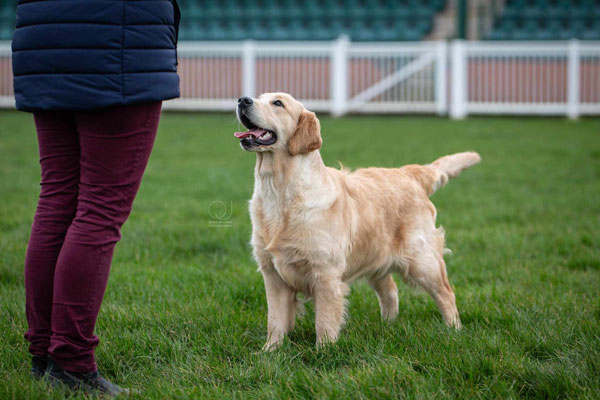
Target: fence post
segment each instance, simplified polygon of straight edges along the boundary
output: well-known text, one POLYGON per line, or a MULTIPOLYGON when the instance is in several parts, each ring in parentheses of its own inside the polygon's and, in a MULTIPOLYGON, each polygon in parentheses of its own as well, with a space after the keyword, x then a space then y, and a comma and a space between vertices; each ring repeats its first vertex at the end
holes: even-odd
POLYGON ((463 40, 453 40, 451 47, 451 99, 450 114, 453 119, 463 119, 467 115, 466 104, 467 81, 466 77, 467 73, 466 68, 466 57, 465 44, 463 40))
POLYGON ((436 65, 434 81, 435 83, 435 95, 436 111, 438 115, 443 115, 447 113, 447 45, 446 41, 442 40, 436 44, 436 65))
POLYGON ((347 88, 347 53, 349 42, 347 36, 341 35, 338 39, 333 42, 331 58, 331 113, 335 116, 341 116, 346 112, 347 88))
POLYGON ((578 119, 580 111, 579 109, 580 95, 579 91, 580 85, 580 59, 579 40, 573 39, 569 42, 568 61, 568 103, 567 114, 570 119, 578 119))
POLYGON ((242 87, 243 91, 242 95, 251 97, 256 95, 256 68, 255 45, 252 40, 245 40, 243 44, 242 67, 242 87))

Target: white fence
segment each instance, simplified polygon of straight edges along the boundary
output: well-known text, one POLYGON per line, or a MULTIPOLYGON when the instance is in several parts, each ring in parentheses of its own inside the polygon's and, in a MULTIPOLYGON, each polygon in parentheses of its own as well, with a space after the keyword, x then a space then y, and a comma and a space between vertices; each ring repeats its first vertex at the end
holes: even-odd
POLYGON ((308 107, 316 111, 329 111, 336 115, 352 112, 446 112, 446 61, 447 55, 445 43, 350 43, 343 38, 332 42, 182 42, 179 47, 179 71, 181 79, 181 98, 165 104, 167 108, 182 109, 230 110, 240 95, 254 95, 265 92, 280 91, 290 93, 305 102, 308 107))
MULTIPOLYGON (((309 109, 340 115, 351 112, 372 113, 435 113, 461 119, 469 114, 502 114, 567 115, 572 118, 585 114, 600 114, 600 42, 468 42, 464 41, 442 42, 351 43, 344 38, 330 42, 182 42, 179 46, 179 72, 181 80, 181 99, 165 102, 165 109, 186 110, 232 110, 239 96, 274 91, 288 92, 304 102, 309 109)), ((14 107, 9 43, 0 43, 0 107, 14 107)))
POLYGON ((571 119, 586 114, 600 114, 600 42, 582 42, 574 40, 567 42, 470 42, 456 41, 452 43, 451 57, 452 65, 452 91, 449 114, 454 118, 461 118, 469 114, 518 114, 541 115, 568 115, 571 119))

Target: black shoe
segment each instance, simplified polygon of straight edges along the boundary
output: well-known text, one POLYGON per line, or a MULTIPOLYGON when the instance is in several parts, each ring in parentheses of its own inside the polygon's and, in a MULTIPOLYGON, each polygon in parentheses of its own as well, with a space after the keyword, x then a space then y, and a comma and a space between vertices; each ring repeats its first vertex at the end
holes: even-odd
POLYGON ((48 366, 49 360, 47 357, 42 357, 34 355, 31 362, 32 366, 30 372, 33 378, 37 379, 41 379, 45 374, 48 366))
POLYGON ((91 392, 95 391, 112 396, 117 396, 123 394, 128 394, 129 390, 125 389, 113 384, 105 379, 96 371, 88 373, 81 373, 66 371, 50 360, 49 364, 47 377, 53 384, 57 384, 61 383, 66 385, 73 390, 81 390, 85 392, 91 392))

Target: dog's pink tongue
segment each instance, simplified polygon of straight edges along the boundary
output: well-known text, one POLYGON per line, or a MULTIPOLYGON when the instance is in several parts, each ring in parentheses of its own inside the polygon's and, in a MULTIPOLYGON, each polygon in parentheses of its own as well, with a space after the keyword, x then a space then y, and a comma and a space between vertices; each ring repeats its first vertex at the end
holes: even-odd
POLYGON ((243 132, 235 132, 234 135, 237 138, 241 139, 247 137, 251 135, 257 138, 259 137, 266 132, 265 130, 261 129, 253 129, 255 130, 251 130, 243 132))

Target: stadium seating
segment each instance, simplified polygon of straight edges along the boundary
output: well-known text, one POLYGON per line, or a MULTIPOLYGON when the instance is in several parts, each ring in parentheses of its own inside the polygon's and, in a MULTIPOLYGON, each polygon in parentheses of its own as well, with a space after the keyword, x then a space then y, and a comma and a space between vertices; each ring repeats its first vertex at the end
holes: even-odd
MULTIPOLYGON (((249 38, 259 40, 331 40, 344 33, 354 41, 371 41, 420 40, 432 30, 434 15, 444 8, 446 0, 305 0, 301 2, 294 0, 179 0, 182 16, 180 31, 180 40, 239 40, 249 38)), ((16 0, 0 0, 0 40, 10 40, 14 29, 16 0)))
POLYGON ((179 3, 183 14, 179 37, 183 40, 237 40, 247 38, 258 40, 331 40, 345 33, 354 41, 420 40, 431 31, 435 14, 444 8, 446 0, 307 0, 300 2, 293 0, 184 0, 179 3))
POLYGON ((487 38, 493 40, 565 40, 574 38, 600 40, 600 0, 507 0, 501 16, 496 20, 494 28, 487 38))
MULTIPOLYGON (((447 0, 306 0, 299 2, 294 0, 179 0, 182 16, 180 39, 185 40, 239 40, 249 38, 260 40, 331 40, 344 33, 354 41, 371 41, 420 40, 430 32, 433 26, 433 17, 445 7, 447 0)), ((600 0, 507 0, 501 15, 496 19, 493 30, 483 39, 498 40, 566 40, 571 38, 600 40, 600 0)), ((0 0, 0 40, 10 40, 14 29, 16 0, 0 0)))

